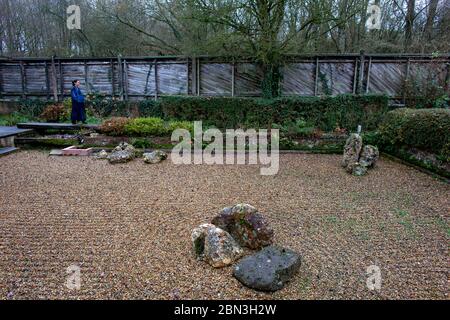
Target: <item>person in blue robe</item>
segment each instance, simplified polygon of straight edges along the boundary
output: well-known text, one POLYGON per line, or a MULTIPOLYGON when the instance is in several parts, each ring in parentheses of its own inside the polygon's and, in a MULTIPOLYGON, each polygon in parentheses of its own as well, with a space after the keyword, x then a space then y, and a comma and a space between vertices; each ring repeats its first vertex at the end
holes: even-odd
POLYGON ((72 109, 71 118, 72 124, 76 124, 79 120, 80 121, 84 124, 86 123, 86 119, 85 104, 84 105, 85 100, 84 96, 80 88, 80 82, 81 81, 77 80, 72 81, 73 87, 71 91, 72 105, 72 109))

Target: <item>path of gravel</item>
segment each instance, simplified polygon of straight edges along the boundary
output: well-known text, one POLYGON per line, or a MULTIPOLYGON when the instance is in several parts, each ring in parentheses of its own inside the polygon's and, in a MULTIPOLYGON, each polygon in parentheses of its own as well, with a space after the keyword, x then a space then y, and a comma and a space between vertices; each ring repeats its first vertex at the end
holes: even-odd
POLYGON ((282 155, 280 173, 275 176, 260 176, 258 166, 175 166, 169 161, 156 165, 146 165, 138 160, 129 164, 112 166, 107 163, 87 158, 58 158, 39 151, 24 151, 0 159, 0 299, 46 298, 167 299, 245 299, 264 298, 287 299, 364 298, 373 299, 418 298, 447 299, 448 290, 449 196, 450 186, 413 169, 385 159, 368 176, 357 178, 346 174, 339 166, 340 156, 290 154, 282 155), (259 293, 245 288, 231 276, 232 268, 216 269, 195 260, 191 254, 190 233, 195 226, 208 221, 223 207, 242 202, 250 203, 264 213, 275 230, 275 242, 302 253, 303 261, 301 271, 286 288, 273 294, 259 293), (369 291, 366 286, 366 268, 374 263, 381 268, 382 286, 381 292, 369 291), (81 291, 69 291, 65 286, 66 268, 73 264, 81 265, 81 291))

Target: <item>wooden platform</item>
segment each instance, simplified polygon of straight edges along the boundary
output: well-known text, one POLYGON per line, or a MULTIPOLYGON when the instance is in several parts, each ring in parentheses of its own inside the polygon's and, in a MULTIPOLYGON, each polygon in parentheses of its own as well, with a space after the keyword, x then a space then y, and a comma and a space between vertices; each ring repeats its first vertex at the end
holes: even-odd
POLYGON ((32 131, 34 130, 30 128, 24 129, 26 128, 21 129, 17 127, 12 127, 0 126, 0 139, 6 138, 14 136, 19 136, 34 132, 32 131))
POLYGON ((66 131, 70 131, 79 130, 83 128, 85 129, 98 130, 100 126, 96 125, 92 125, 74 124, 76 125, 69 123, 41 123, 35 122, 37 123, 21 123, 16 126, 20 129, 33 129, 37 131, 54 130, 66 131))
POLYGON ((20 149, 13 147, 3 147, 5 148, 0 148, 0 157, 10 154, 20 149))

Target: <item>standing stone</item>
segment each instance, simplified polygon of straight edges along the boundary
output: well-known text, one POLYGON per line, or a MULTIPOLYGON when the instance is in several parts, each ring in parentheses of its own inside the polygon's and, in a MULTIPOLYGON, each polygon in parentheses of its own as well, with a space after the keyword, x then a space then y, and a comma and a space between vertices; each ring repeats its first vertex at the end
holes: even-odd
POLYGON ((346 142, 344 149, 344 152, 342 164, 343 167, 346 168, 351 164, 355 163, 359 161, 360 154, 362 147, 363 142, 362 141, 362 137, 358 134, 355 133, 350 135, 350 136, 346 142))
POLYGON ((236 242, 229 233, 211 224, 204 224, 193 230, 191 237, 194 252, 197 258, 208 263, 215 268, 223 267, 231 264, 243 255, 243 250, 236 242))
POLYGON ((365 145, 362 150, 361 155, 359 161, 360 164, 365 167, 370 168, 374 167, 376 163, 379 158, 379 151, 377 147, 375 146, 369 145, 365 145))
POLYGON ((233 274, 241 283, 250 288, 263 291, 276 291, 282 289, 289 280, 293 277, 300 267, 301 263, 301 258, 296 252, 276 246, 269 246, 254 254, 243 259, 234 267, 233 274))
POLYGON ((258 249, 272 244, 273 238, 273 231, 269 226, 265 218, 252 206, 248 204, 239 204, 235 206, 223 209, 217 216, 213 218, 211 223, 227 231, 238 241, 241 246, 245 246, 252 249, 258 249))
POLYGON ((165 152, 158 150, 155 151, 150 153, 145 153, 143 154, 144 160, 145 163, 154 164, 155 164, 167 159, 168 155, 165 152))

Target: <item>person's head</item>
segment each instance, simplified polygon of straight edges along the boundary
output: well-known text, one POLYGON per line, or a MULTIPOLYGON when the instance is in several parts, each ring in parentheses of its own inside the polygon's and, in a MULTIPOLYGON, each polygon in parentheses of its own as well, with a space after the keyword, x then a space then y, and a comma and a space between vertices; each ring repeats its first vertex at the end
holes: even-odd
POLYGON ((73 86, 79 87, 80 85, 80 81, 79 80, 75 80, 73 81, 72 82, 73 86))

